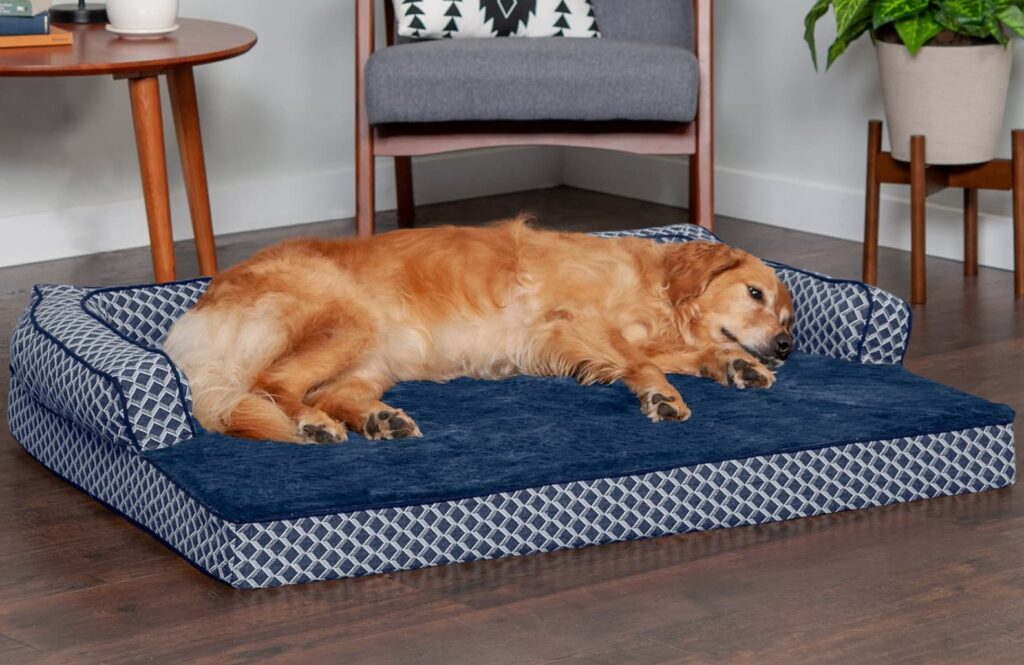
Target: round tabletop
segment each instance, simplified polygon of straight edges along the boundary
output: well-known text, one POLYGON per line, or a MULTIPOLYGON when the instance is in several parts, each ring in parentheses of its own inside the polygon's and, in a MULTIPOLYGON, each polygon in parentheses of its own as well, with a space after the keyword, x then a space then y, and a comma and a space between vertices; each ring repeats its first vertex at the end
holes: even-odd
POLYGON ((146 39, 132 39, 120 37, 106 30, 106 24, 75 25, 71 24, 55 24, 55 26, 74 33, 73 46, 58 46, 0 49, 0 76, 61 76, 150 73, 174 67, 199 65, 226 59, 245 53, 255 45, 258 36, 252 31, 235 25, 203 20, 179 18, 179 29, 163 37, 146 39))

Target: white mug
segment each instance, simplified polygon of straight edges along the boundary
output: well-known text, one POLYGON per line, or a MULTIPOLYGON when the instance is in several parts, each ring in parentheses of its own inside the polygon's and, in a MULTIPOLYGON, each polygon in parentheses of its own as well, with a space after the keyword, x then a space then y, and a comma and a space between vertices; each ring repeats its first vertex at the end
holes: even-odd
POLYGON ((109 22, 115 30, 139 31, 158 30, 170 28, 175 25, 178 12, 178 0, 107 0, 106 7, 109 22))

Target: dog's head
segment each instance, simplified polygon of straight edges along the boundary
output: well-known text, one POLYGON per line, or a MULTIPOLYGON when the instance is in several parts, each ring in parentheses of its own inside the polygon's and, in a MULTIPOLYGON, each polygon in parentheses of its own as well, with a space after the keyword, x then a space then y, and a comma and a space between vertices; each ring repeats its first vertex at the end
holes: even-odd
POLYGON ((736 345, 770 366, 776 366, 786 359, 793 349, 792 327, 794 322, 794 310, 789 292, 774 271, 754 256, 727 245, 702 242, 691 242, 666 246, 666 268, 668 279, 668 294, 683 322, 694 332, 721 346, 736 345))

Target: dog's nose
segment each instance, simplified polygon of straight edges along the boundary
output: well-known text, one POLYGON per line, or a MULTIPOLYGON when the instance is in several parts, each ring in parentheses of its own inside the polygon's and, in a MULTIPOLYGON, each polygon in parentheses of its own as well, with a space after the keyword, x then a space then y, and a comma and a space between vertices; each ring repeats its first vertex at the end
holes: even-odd
POLYGON ((793 339, 788 333, 781 333, 775 337, 775 354, 778 359, 786 359, 792 351, 793 347, 793 339))

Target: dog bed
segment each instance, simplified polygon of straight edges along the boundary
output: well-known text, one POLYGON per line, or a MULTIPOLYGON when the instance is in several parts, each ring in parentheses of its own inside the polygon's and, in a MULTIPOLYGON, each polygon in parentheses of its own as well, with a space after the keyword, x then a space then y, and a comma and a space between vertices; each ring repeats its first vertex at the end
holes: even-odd
MULTIPOLYGON (((499 382, 460 380, 447 384, 403 383, 384 398, 414 416, 426 435, 421 439, 370 443, 354 433, 347 444, 316 446, 244 441, 203 431, 191 418, 188 381, 158 348, 169 327, 203 294, 207 280, 105 289, 39 285, 13 336, 9 420, 14 437, 44 466, 156 536, 204 572, 237 587, 262 587, 361 575, 779 520, 1001 487, 1014 482, 1013 410, 909 374, 900 365, 909 338, 910 309, 896 297, 864 284, 774 265, 795 300, 797 353, 781 368, 773 389, 738 391, 695 377, 670 376, 695 412, 687 423, 650 423, 622 385, 582 387, 570 380, 522 377, 499 382)), ((715 238, 699 227, 683 225, 630 232, 666 243, 715 238)))

